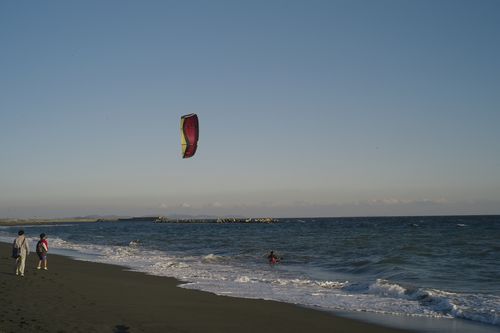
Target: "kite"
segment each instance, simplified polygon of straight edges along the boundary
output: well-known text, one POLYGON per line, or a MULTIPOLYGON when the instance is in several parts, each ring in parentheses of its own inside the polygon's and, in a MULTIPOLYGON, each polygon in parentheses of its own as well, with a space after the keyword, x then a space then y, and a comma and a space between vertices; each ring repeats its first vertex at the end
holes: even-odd
POLYGON ((197 149, 198 140, 199 136, 199 125, 198 118, 196 114, 189 114, 181 117, 181 122, 180 126, 181 134, 182 156, 184 158, 188 158, 193 157, 197 149))

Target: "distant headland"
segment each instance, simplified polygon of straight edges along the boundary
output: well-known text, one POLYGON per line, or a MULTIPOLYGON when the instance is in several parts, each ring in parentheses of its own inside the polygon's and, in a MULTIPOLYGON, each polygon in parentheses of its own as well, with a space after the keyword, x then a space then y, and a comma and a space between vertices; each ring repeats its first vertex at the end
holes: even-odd
POLYGON ((43 225, 57 223, 85 223, 108 222, 141 222, 164 223, 273 223, 278 222, 278 219, 270 217, 256 217, 226 216, 222 217, 210 216, 187 216, 189 215, 166 217, 168 216, 139 216, 135 217, 129 216, 101 216, 92 215, 92 216, 56 218, 0 218, 0 225, 6 226, 23 225, 43 225))

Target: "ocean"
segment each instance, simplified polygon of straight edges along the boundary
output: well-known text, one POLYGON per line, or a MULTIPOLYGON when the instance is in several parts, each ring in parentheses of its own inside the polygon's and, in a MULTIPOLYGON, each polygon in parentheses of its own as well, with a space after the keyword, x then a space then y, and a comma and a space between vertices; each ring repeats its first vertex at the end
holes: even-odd
MULTIPOLYGON (((437 217, 381 217, 281 219, 275 224, 160 223, 142 222, 59 223, 52 225, 23 227, 34 249, 39 233, 47 233, 51 252, 70 256, 77 259, 122 265, 134 270, 154 275, 174 277, 184 282, 181 287, 212 292, 219 295, 276 300, 338 313, 361 313, 402 318, 452 319, 466 322, 474 327, 500 331, 500 216, 441 216, 437 217), (282 260, 276 265, 269 265, 266 256, 272 249, 282 260)), ((3 225, 0 229, 0 241, 11 243, 20 227, 3 225)))

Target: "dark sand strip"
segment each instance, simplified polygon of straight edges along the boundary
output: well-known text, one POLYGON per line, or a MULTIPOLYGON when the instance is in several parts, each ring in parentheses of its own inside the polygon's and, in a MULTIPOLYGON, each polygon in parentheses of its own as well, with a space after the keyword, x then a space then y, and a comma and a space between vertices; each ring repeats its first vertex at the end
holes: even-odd
POLYGON ((124 267, 73 260, 63 256, 49 255, 49 271, 36 270, 37 260, 36 254, 32 253, 28 257, 24 279, 14 275, 14 260, 10 258, 10 245, 0 242, 0 332, 208 332, 308 332, 393 333, 406 331, 382 327, 336 316, 323 312, 279 302, 218 296, 210 293, 178 288, 179 281, 172 278, 158 277, 136 272, 126 271, 124 267))

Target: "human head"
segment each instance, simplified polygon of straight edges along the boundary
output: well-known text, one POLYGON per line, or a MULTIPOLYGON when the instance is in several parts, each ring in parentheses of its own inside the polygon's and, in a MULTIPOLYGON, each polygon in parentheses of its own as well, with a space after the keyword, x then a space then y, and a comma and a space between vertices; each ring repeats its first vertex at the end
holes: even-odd
POLYGON ((47 236, 43 233, 40 234, 40 239, 43 239, 47 236))
POLYGON ((24 230, 19 230, 18 235, 20 236, 24 234, 24 230))

